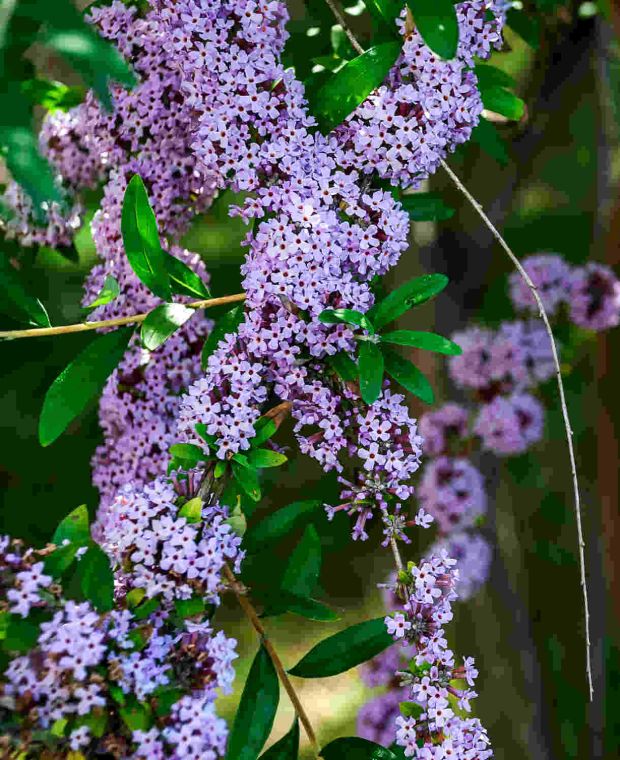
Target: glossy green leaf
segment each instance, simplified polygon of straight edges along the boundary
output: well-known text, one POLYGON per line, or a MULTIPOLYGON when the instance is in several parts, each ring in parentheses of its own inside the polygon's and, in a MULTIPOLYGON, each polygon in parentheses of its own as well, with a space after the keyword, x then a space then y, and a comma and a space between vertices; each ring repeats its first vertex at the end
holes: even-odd
POLYGON ((32 103, 41 106, 50 113, 59 110, 65 112, 78 105, 83 101, 86 95, 86 90, 84 87, 68 86, 60 82, 47 80, 39 78, 34 78, 22 82, 22 90, 32 103))
POLYGON ((324 622, 333 622, 339 620, 340 616, 332 609, 323 603, 308 596, 300 596, 289 592, 285 589, 278 588, 271 594, 265 595, 263 599, 265 606, 261 617, 267 617, 279 615, 288 612, 298 615, 307 619, 324 622))
POLYGON ((525 106, 524 101, 505 88, 494 86, 482 91, 481 95, 484 108, 490 111, 501 115, 510 120, 518 121, 523 117, 525 110, 525 106))
POLYGON ((325 760, 397 760, 397 756, 390 750, 380 745, 365 739, 357 737, 342 737, 331 742, 321 750, 321 757, 325 760))
POLYGON ((430 49, 444 59, 452 59, 456 54, 459 37, 459 31, 456 11, 452 0, 406 0, 412 14, 414 23, 421 36, 430 49))
POLYGON ((51 385, 45 397, 39 421, 39 440, 42 446, 47 446, 57 439, 69 425, 103 389, 107 379, 122 358, 132 333, 132 328, 124 328, 96 336, 61 373, 51 385))
POLYGON ((309 94, 311 113, 316 117, 321 132, 326 134, 343 122, 368 95, 381 84, 396 61, 402 46, 401 42, 394 41, 383 43, 371 48, 345 65, 336 73, 332 75, 314 91, 309 94))
POLYGON ((68 514, 58 525, 52 537, 52 543, 60 547, 66 540, 78 546, 83 546, 89 543, 90 539, 89 517, 86 505, 81 505, 68 514))
POLYGON ((183 504, 178 513, 179 517, 184 517, 188 523, 196 523, 200 521, 202 517, 203 503, 201 496, 196 496, 183 504))
POLYGON ((272 661, 265 649, 261 646, 253 662, 242 693, 237 712, 229 737, 227 755, 228 760, 256 760, 270 733, 273 724, 279 701, 279 688, 278 677, 272 661))
POLYGON ((377 344, 370 341, 361 341, 359 345, 359 356, 358 360, 359 372, 359 380, 360 390, 362 398, 367 404, 371 404, 379 398, 383 381, 384 363, 383 356, 377 344))
POLYGON ((416 193, 402 196, 401 201, 403 208, 408 213, 411 220, 416 222, 427 221, 444 221, 450 219, 454 215, 455 210, 446 204, 438 193, 427 192, 429 193, 416 193))
POLYGON ((342 323, 361 327, 367 330, 370 334, 374 334, 374 329, 371 323, 368 319, 365 314, 355 310, 342 308, 343 309, 327 309, 321 312, 319 316, 319 321, 325 324, 329 324, 342 323))
POLYGON ((181 327, 196 313, 195 309, 177 303, 166 303, 158 306, 152 310, 142 324, 141 331, 141 339, 144 347, 151 351, 156 350, 177 330, 181 327))
POLYGON ((168 274, 172 292, 181 295, 186 295, 201 300, 210 298, 211 294, 209 289, 199 276, 186 264, 181 260, 167 253, 164 256, 164 266, 168 274))
POLYGON ((229 525, 235 534, 241 537, 244 536, 247 529, 247 519, 241 507, 237 504, 229 513, 229 517, 223 521, 225 524, 229 525))
POLYGON ((110 564, 110 560, 103 550, 97 545, 93 543, 79 560, 78 564, 81 588, 84 595, 99 612, 108 612, 113 608, 114 600, 114 576, 110 564))
POLYGON ((244 311, 243 306, 237 306, 225 313, 216 323, 213 329, 205 342, 202 353, 202 366, 206 369, 208 359, 215 350, 222 339, 228 334, 237 332, 239 325, 243 322, 244 316, 244 311))
POLYGON ((59 547, 54 550, 44 558, 44 567, 45 573, 55 578, 60 578, 72 564, 76 558, 80 545, 70 543, 59 547))
POLYGON ((325 357, 327 362, 345 382, 352 382, 358 379, 359 373, 357 364, 346 352, 342 351, 330 356, 325 357))
POLYGON ((182 463, 186 469, 191 469, 196 466, 205 459, 205 454, 201 448, 195 444, 181 443, 170 445, 169 451, 172 457, 182 463))
POLYGON ((251 466, 258 469, 278 467, 284 464, 288 459, 285 455, 278 452, 266 449, 252 449, 247 452, 247 457, 251 466))
POLYGON ((428 274, 413 279, 405 283, 393 291, 384 299, 377 304, 369 311, 368 316, 372 320, 376 330, 380 330, 383 326, 396 319, 408 310, 429 300, 442 291, 448 283, 448 278, 441 274, 428 274))
POLYGON ((494 124, 487 120, 481 117, 478 124, 472 131, 472 140, 478 144, 481 148, 484 151, 498 162, 502 166, 506 166, 509 161, 509 155, 506 145, 494 124))
POLYGON ((487 64, 477 64, 474 69, 478 82, 479 89, 482 91, 495 87, 499 87, 514 88, 516 84, 515 80, 507 73, 501 69, 487 64))
POLYGON ((375 18, 380 21, 391 30, 396 31, 395 19, 399 16, 404 4, 404 0, 363 0, 370 14, 375 18))
POLYGON ((261 760, 297 760, 299 751, 299 741, 300 735, 298 718, 296 716, 290 731, 265 752, 261 756, 261 760))
POLYGON ((385 370, 392 378, 412 394, 429 404, 434 403, 434 392, 429 382, 422 372, 409 361, 405 359, 392 350, 385 347, 383 351, 385 359, 385 370))
POLYGON ((120 295, 120 286, 118 282, 114 277, 107 275, 105 278, 103 286, 97 297, 92 302, 85 307, 91 309, 107 304, 115 300, 120 295))
POLYGON ((46 327, 50 326, 49 317, 43 305, 38 299, 27 292, 23 284, 19 273, 4 254, 0 253, 0 307, 3 312, 15 319, 37 326, 46 327))
POLYGON ((318 500, 306 500, 292 503, 276 511, 249 529, 244 539, 244 548, 251 552, 257 551, 283 538, 301 525, 305 524, 316 515, 322 506, 322 502, 318 500))
POLYGON ((460 355, 463 351, 456 343, 442 336, 433 333, 405 330, 397 330, 388 333, 382 334, 381 339, 383 343, 389 343, 397 345, 414 347, 438 353, 449 355, 460 355))
POLYGON ((320 539, 316 529, 313 525, 308 525, 305 530, 300 540, 290 556, 281 584, 282 588, 294 595, 302 597, 311 597, 318 582, 321 566, 322 556, 320 539))
POLYGON ((254 425, 256 433, 255 437, 251 441, 251 446, 256 447, 260 446, 272 437, 277 430, 277 426, 274 420, 271 417, 261 416, 254 425))
POLYGON ((233 477, 242 490, 255 502, 260 500, 261 496, 260 486, 256 471, 252 468, 244 465, 233 459, 231 462, 233 477))
POLYGON ((307 678, 315 678, 331 676, 344 672, 372 658, 394 643, 393 639, 387 632, 383 617, 381 617, 354 625, 323 640, 314 647, 288 672, 292 675, 307 678))
POLYGON ((168 274, 165 263, 167 253, 162 249, 155 216, 150 203, 144 183, 139 175, 134 175, 129 182, 124 195, 121 218, 121 228, 125 252, 132 268, 139 279, 157 296, 166 301, 170 301, 172 293, 168 274))

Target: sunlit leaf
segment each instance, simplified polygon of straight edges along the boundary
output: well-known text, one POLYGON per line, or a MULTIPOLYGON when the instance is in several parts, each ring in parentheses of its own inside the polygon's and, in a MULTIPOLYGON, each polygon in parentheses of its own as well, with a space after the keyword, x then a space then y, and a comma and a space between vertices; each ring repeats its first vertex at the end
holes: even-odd
POLYGON ((116 299, 120 293, 120 286, 117 280, 113 276, 107 275, 105 278, 102 288, 98 296, 85 308, 92 309, 104 305, 106 305, 116 299))
POLYGON ((428 274, 408 281, 393 291, 384 299, 371 308, 368 314, 374 325, 376 330, 380 330, 383 326, 396 319, 408 310, 424 303, 442 291, 448 283, 448 278, 441 274, 428 274))
POLYGON ((414 23, 421 36, 430 49, 444 59, 452 59, 456 54, 459 37, 459 31, 456 11, 452 0, 406 0, 412 14, 414 23))
POLYGON ((181 304, 167 303, 159 306, 152 310, 142 324, 141 331, 141 340, 146 349, 153 351, 158 348, 177 330, 181 327, 196 313, 196 309, 190 308, 181 304))

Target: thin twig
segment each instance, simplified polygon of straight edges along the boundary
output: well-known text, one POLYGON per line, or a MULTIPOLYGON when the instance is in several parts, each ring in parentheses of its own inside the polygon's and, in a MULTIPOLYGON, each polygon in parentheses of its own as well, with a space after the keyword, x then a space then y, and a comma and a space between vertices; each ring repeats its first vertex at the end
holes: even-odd
POLYGON ((329 7, 348 38, 352 46, 358 54, 362 55, 365 51, 364 49, 356 38, 346 21, 343 14, 333 0, 324 0, 329 7))
POLYGON ((594 694, 591 659, 590 625, 589 605, 586 578, 585 561, 585 545, 581 517, 580 497, 573 440, 573 433, 567 407, 564 387, 556 344, 551 326, 545 309, 537 288, 516 256, 484 211, 481 205, 472 195, 443 159, 441 165, 455 185, 470 203, 506 253, 532 293, 538 307, 540 316, 544 324, 551 346, 568 448, 574 495, 574 505, 577 528, 579 553, 580 577, 583 599, 585 622, 586 654, 586 670, 591 702, 594 694))
POLYGON ((400 572, 404 570, 404 566, 397 543, 395 536, 390 536, 390 544, 395 561, 398 571, 400 572))
MULTIPOLYGON (((50 327, 10 331, 0 331, 0 339, 15 339, 48 336, 83 332, 110 327, 115 327, 143 322, 150 312, 107 320, 87 322, 50 327)), ((236 302, 243 301, 246 297, 244 293, 240 293, 232 295, 192 302, 183 305, 190 308, 199 309, 205 309, 236 302)))
POLYGON ((287 693, 304 728, 316 757, 320 756, 320 748, 310 720, 287 674, 279 657, 268 636, 266 631, 253 606, 228 565, 224 565, 224 573, 239 603, 245 614, 258 634, 264 647, 272 661, 278 675, 287 693))

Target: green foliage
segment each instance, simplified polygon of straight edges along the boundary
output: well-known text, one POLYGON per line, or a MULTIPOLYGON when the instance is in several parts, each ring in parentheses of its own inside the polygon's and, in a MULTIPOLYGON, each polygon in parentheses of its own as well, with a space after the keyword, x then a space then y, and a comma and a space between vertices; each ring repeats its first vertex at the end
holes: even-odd
POLYGON ((108 557, 99 546, 93 543, 79 560, 78 565, 81 589, 86 599, 88 599, 99 612, 108 612, 113 608, 114 586, 114 575, 110 566, 110 562, 108 557))
POLYGON ((261 492, 257 474, 255 469, 249 465, 248 460, 241 456, 243 455, 235 454, 231 463, 233 476, 236 482, 243 492, 255 502, 259 501, 261 497, 261 492))
POLYGON ((172 292, 177 294, 191 297, 200 300, 211 298, 210 290, 198 275, 187 265, 184 262, 168 253, 164 254, 164 267, 168 275, 172 292))
POLYGON ((251 552, 255 552, 268 546, 280 540, 302 525, 308 522, 322 506, 321 500, 308 500, 292 503, 271 514, 249 529, 244 539, 244 548, 251 552))
POLYGON ((247 454, 247 458, 250 465, 257 469, 271 468, 281 466, 287 461, 287 457, 285 455, 278 452, 267 449, 251 449, 247 454))
POLYGON ((481 117, 478 124, 472 131, 472 140, 478 144, 481 148, 484 151, 498 162, 502 166, 506 166, 509 161, 509 155, 505 144, 494 125, 485 118, 481 117))
POLYGON ((405 330, 398 330, 382 334, 380 341, 397 345, 414 347, 438 353, 449 355, 458 355, 462 353, 461 348, 452 341, 442 336, 428 332, 405 330))
POLYGON ((261 760, 297 760, 299 749, 299 740, 300 736, 299 727, 299 722, 296 716, 290 731, 273 745, 261 756, 261 760))
POLYGON ((372 324, 368 319, 364 313, 351 309, 342 308, 338 309, 324 309, 319 316, 319 321, 325 324, 331 324, 342 323, 354 326, 358 326, 367 330, 370 334, 374 334, 374 328, 372 324))
POLYGON ((381 85, 400 53, 401 43, 394 41, 379 44, 347 63, 315 90, 310 89, 307 93, 311 112, 316 116, 320 131, 326 134, 342 123, 371 92, 381 85))
POLYGON ((189 599, 185 600, 179 599, 175 600, 175 610, 179 617, 184 619, 201 615, 206 611, 206 604, 203 598, 194 596, 189 599))
POLYGON ((352 626, 321 641, 302 658, 293 668, 288 671, 291 675, 307 678, 315 678, 331 676, 344 672, 375 656, 395 642, 387 632, 383 618, 375 618, 352 626))
POLYGON ((243 306, 237 306, 227 312, 218 320, 205 342, 202 353, 202 367, 206 368, 208 360, 217 347, 219 343, 227 334, 236 332, 244 317, 244 311, 243 306))
POLYGON ((450 219, 454 215, 455 210, 446 204, 438 193, 431 192, 422 192, 402 196, 401 201, 403 208, 409 215, 411 220, 416 222, 427 221, 445 221, 450 219))
POLYGON ((434 394, 431 385, 421 371, 411 363, 392 350, 384 348, 385 366, 386 372, 398 383, 411 393, 427 403, 431 405, 434 401, 434 394))
POLYGON ((46 327, 51 326, 46 309, 38 299, 27 292, 16 269, 12 265, 6 256, 0 254, 0 307, 4 313, 15 319, 35 326, 46 327))
POLYGON ((36 645, 40 631, 40 621, 34 622, 32 613, 28 618, 23 618, 18 615, 9 615, 7 612, 2 614, 7 616, 3 623, 3 632, 1 637, 2 649, 6 652, 24 653, 30 650, 36 645))
POLYGON ((359 371, 359 379, 360 391, 362 398, 366 403, 371 404, 380 396, 383 378, 384 368, 384 358, 382 353, 377 344, 368 340, 359 342, 359 357, 358 361, 359 371))
POLYGON ((514 8, 510 8, 506 15, 507 25, 514 31, 529 45, 533 48, 537 50, 540 46, 541 26, 538 18, 522 10, 518 10, 514 8))
POLYGON ((441 274, 429 274, 410 280, 394 290, 384 299, 373 306, 367 315, 371 320, 376 330, 380 329, 390 322, 395 320, 408 310, 424 303, 439 294, 448 284, 448 278, 441 274))
POLYGON ((228 760, 256 760, 269 735, 273 724, 279 701, 279 685, 276 670, 265 648, 261 646, 256 655, 247 678, 233 725, 229 736, 227 756, 228 760))
POLYGON ((364 0, 366 6, 370 14, 385 27, 389 29, 393 34, 396 30, 395 21, 399 15, 404 5, 404 0, 364 0))
POLYGON ((343 737, 332 741, 321 750, 321 757, 325 760, 396 760, 397 756, 392 751, 370 741, 357 737, 343 737))
POLYGON ((71 512, 60 522, 53 535, 52 542, 58 546, 68 541, 78 546, 86 546, 90 540, 90 535, 88 511, 86 505, 81 505, 71 512))
POLYGON ((123 355, 132 333, 132 328, 125 328, 96 336, 61 373, 52 384, 45 397, 39 420, 39 440, 42 446, 47 446, 56 440, 70 424, 102 390, 108 377, 116 367, 123 355))
POLYGON ((120 286, 117 280, 112 275, 106 275, 102 288, 99 294, 86 308, 91 309, 108 304, 116 299, 120 293, 120 286))
POLYGON ((456 12, 452 0, 406 0, 412 14, 415 25, 425 42, 432 51, 444 59, 452 59, 456 54, 459 37, 459 32, 456 12))
POLYGON ((177 330, 181 327, 196 313, 195 309, 177 303, 164 303, 152 310, 142 324, 141 331, 141 339, 144 347, 151 351, 156 350, 177 330))
POLYGON ((311 596, 317 584, 321 566, 321 544, 316 528, 310 524, 305 530, 300 540, 291 555, 282 580, 282 588, 294 595, 304 598, 311 596))
POLYGON ((197 496, 184 503, 178 513, 179 517, 184 517, 188 523, 192 524, 201 521, 203 505, 202 498, 197 496))
POLYGON ((67 111, 81 103, 84 99, 86 92, 83 87, 70 87, 60 82, 37 78, 25 80, 22 84, 22 90, 34 105, 41 105, 47 112, 62 111, 67 111))
POLYGON ((484 107, 488 110, 501 115, 510 120, 518 121, 522 118, 525 108, 524 102, 509 90, 515 86, 514 80, 502 70, 487 64, 478 64, 475 68, 475 72, 478 79, 478 84, 484 107))

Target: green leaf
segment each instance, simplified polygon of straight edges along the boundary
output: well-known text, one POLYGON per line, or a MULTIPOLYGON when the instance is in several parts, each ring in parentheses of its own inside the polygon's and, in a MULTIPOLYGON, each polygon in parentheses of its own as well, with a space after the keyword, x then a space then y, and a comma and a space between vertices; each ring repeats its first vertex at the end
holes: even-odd
POLYGON ((411 11, 415 25, 424 41, 433 52, 445 59, 452 59, 456 54, 459 38, 459 30, 456 12, 452 0, 406 0, 411 11))
POLYGON ((311 519, 322 505, 321 500, 308 500, 293 503, 279 509, 249 529, 244 539, 244 548, 251 552, 256 551, 278 541, 298 527, 311 519))
POLYGON ((118 708, 122 719, 128 728, 132 731, 140 730, 145 731, 151 727, 153 720, 151 708, 147 704, 138 702, 136 698, 132 696, 128 696, 125 705, 118 708))
POLYGON ((36 326, 49 327, 50 323, 46 310, 40 301, 35 297, 30 295, 23 286, 19 273, 11 264, 5 255, 0 254, 0 307, 4 313, 16 319, 36 326))
POLYGON ((290 556, 281 584, 282 588, 294 595, 301 597, 310 597, 317 584, 321 566, 321 543, 316 528, 312 525, 307 526, 301 539, 290 556))
POLYGON ((87 726, 94 737, 101 738, 106 730, 108 718, 107 712, 102 711, 92 712, 83 716, 77 716, 75 724, 75 727, 83 726, 87 726))
POLYGON ((62 545, 64 541, 68 541, 76 545, 77 547, 86 545, 91 541, 88 511, 86 505, 81 505, 70 513, 60 522, 53 535, 52 539, 52 543, 58 546, 62 545))
POLYGON ((373 742, 357 737, 342 737, 331 742, 322 749, 320 754, 323 760, 397 760, 397 756, 390 750, 373 742))
POLYGON ((247 454, 247 456, 249 463, 253 468, 260 469, 277 467, 283 465, 288 459, 285 455, 278 452, 266 449, 251 449, 247 454))
POLYGON ((134 618, 138 620, 142 620, 148 617, 159 608, 160 604, 160 600, 158 597, 154 597, 145 601, 138 606, 134 611, 134 618))
POLYGON ((123 328, 111 332, 96 336, 61 373, 51 385, 45 397, 39 421, 39 440, 42 446, 47 446, 57 439, 67 427, 86 407, 89 402, 101 393, 108 377, 112 373, 123 356, 133 330, 129 328, 123 328))
POLYGON ((433 333, 405 330, 397 330, 388 333, 382 334, 381 339, 383 343, 391 343, 397 345, 414 347, 438 353, 449 355, 461 355, 462 349, 452 341, 442 336, 433 333))
POLYGON ((108 612, 113 608, 114 598, 114 575, 111 568, 109 558, 98 545, 92 544, 80 559, 78 564, 81 588, 84 595, 99 612, 108 612))
POLYGON ((209 288, 191 268, 181 260, 168 253, 164 254, 164 266, 168 274, 171 287, 173 292, 180 295, 184 295, 196 298, 201 300, 210 298, 211 294, 209 288))
POLYGON ((332 75, 314 92, 308 92, 311 113, 317 118, 318 126, 322 133, 326 134, 343 122, 372 91, 382 84, 399 55, 402 44, 396 41, 383 43, 371 48, 345 65, 336 73, 332 75))
POLYGON ((359 347, 359 382, 362 399, 368 404, 374 403, 380 396, 383 379, 384 367, 383 356, 377 344, 370 341, 361 341, 359 347))
POLYGON ((488 89, 481 91, 482 101, 485 109, 501 115, 510 120, 518 121, 523 117, 525 109, 524 101, 505 88, 501 87, 491 87, 488 89))
POLYGON ((228 334, 237 332, 239 325, 243 322, 244 316, 244 311, 243 306, 237 306, 225 313, 216 323, 208 338, 205 342, 202 353, 202 366, 206 369, 208 359, 215 350, 220 341, 228 334))
POLYGON ((144 599, 146 594, 145 589, 140 587, 136 587, 129 591, 126 596, 126 601, 129 608, 133 608, 137 607, 140 603, 144 599))
POLYGON ((255 470, 242 464, 238 461, 233 459, 231 462, 233 475, 236 481, 241 488, 252 500, 256 502, 260 500, 261 496, 260 486, 257 475, 255 470))
POLYGON ((274 589, 272 594, 265 595, 263 599, 265 606, 261 617, 275 616, 288 612, 298 615, 307 619, 324 622, 333 622, 341 618, 336 612, 326 605, 308 596, 300 596, 290 593, 284 588, 274 589))
POLYGON ((299 741, 300 735, 298 718, 296 716, 290 731, 265 752, 261 756, 261 760, 297 760, 299 749, 299 741))
POLYGON ((498 162, 502 166, 506 166, 509 161, 509 156, 507 148, 496 127, 489 121, 481 117, 478 124, 472 131, 472 140, 478 144, 484 151, 498 162))
POLYGON ((141 339, 144 347, 151 351, 156 350, 177 330, 181 327, 196 313, 195 309, 187 307, 181 304, 167 303, 158 306, 150 312, 141 327, 141 339))
POLYGON ((121 228, 125 252, 132 268, 139 279, 157 296, 166 301, 170 301, 172 293, 168 274, 165 263, 166 253, 161 246, 156 220, 143 181, 139 175, 134 175, 128 183, 123 202, 121 220, 121 228))
POLYGON ((199 522, 202 517, 203 502, 201 497, 197 496, 187 501, 181 508, 178 513, 178 517, 184 517, 190 524, 199 522))
POLYGON ((263 416, 258 419, 254 426, 256 433, 255 437, 251 441, 251 446, 255 448, 261 445, 273 436, 277 429, 277 425, 273 419, 269 417, 263 416))
POLYGON ((201 448, 195 444, 181 443, 170 445, 169 452, 174 459, 180 461, 186 469, 191 469, 197 466, 200 462, 205 460, 205 454, 201 448))
POLYGON ((368 313, 369 318, 373 321, 376 330, 380 330, 384 325, 400 317, 404 312, 429 300, 442 291, 448 283, 448 278, 441 274, 428 274, 413 279, 405 283, 392 292, 384 299, 374 306, 368 313))
POLYGON ((288 671, 291 675, 306 678, 315 678, 331 676, 344 672, 372 658, 394 643, 393 639, 387 632, 383 617, 354 625, 320 642, 307 653, 293 668, 288 671))
POLYGON ((174 603, 175 609, 178 615, 183 619, 203 614, 206 609, 206 602, 200 597, 194 596, 187 600, 177 599, 174 603))
POLYGON ((440 195, 436 193, 429 192, 427 193, 416 193, 402 196, 401 201, 403 208, 408 213, 411 220, 416 222, 427 221, 444 221, 450 219, 454 215, 455 210, 444 203, 440 195))
POLYGON ((372 16, 383 23, 391 30, 396 31, 395 20, 399 16, 404 4, 404 0, 364 0, 367 9, 372 16))
POLYGON ((358 379, 358 367, 355 361, 345 352, 341 351, 331 356, 326 356, 326 361, 345 382, 352 382, 358 379))
POLYGON ((397 382, 412 394, 418 397, 426 403, 430 404, 434 403, 434 392, 429 382, 419 369, 391 349, 384 348, 385 366, 386 372, 397 382))
POLYGON ((247 522, 246 517, 241 507, 237 504, 229 514, 228 518, 224 520, 224 523, 230 526, 234 533, 239 536, 243 537, 247 528, 247 522))
POLYGON ((349 736, 336 739, 321 750, 321 757, 325 760, 397 760, 396 755, 390 750, 366 739, 361 739, 356 736, 349 736))
POLYGON ((91 303, 86 306, 86 308, 91 309, 107 304, 115 300, 120 295, 120 286, 117 280, 109 275, 105 277, 104 284, 98 296, 91 303))
POLYGON ((254 660, 247 678, 229 738, 227 756, 231 760, 256 760, 270 733, 273 724, 279 701, 279 688, 278 677, 272 661, 265 649, 261 645, 254 660))
POLYGON ((509 27, 514 31, 529 45, 536 50, 540 47, 540 23, 539 19, 524 11, 510 8, 506 15, 506 20, 509 27))
POLYGON ((329 309, 323 310, 317 319, 324 324, 328 324, 343 323, 364 328, 371 334, 374 334, 374 329, 371 323, 366 316, 367 315, 355 310, 342 308, 333 310, 329 309))
POLYGON ((14 652, 27 652, 33 648, 37 643, 38 637, 40 633, 40 625, 28 618, 25 619, 15 615, 11 615, 8 620, 4 637, 2 641, 2 647, 5 651, 14 652))
POLYGON ((516 83, 512 77, 501 69, 487 64, 477 64, 474 68, 475 73, 478 80, 478 84, 481 91, 495 87, 499 87, 514 88, 516 83))
POLYGON ((44 558, 44 567, 45 573, 50 575, 56 578, 60 578, 71 565, 75 559, 80 545, 70 544, 62 546, 58 547, 44 558))
POLYGON ((40 105, 49 112, 53 112, 59 110, 65 112, 78 105, 83 101, 86 95, 86 90, 84 87, 68 86, 60 82, 47 80, 39 78, 34 78, 22 82, 21 86, 23 91, 33 104, 40 105))

